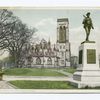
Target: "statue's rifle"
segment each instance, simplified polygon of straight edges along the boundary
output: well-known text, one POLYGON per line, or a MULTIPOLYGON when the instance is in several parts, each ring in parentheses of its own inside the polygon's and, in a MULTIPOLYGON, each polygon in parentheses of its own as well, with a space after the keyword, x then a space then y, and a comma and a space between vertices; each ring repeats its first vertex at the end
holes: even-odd
POLYGON ((84 18, 87 18, 85 17, 87 16, 83 15, 84 18))
POLYGON ((85 20, 86 16, 84 15, 83 14, 84 19, 82 23, 83 24, 85 24, 85 20))

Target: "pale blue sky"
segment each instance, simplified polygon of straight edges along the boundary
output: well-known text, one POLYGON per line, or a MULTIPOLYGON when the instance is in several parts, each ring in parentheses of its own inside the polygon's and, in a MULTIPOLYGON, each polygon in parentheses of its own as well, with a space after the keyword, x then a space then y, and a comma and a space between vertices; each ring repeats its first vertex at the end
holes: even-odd
MULTIPOLYGON (((38 30, 36 34, 37 38, 38 36, 40 40, 41 39, 43 38, 47 40, 50 38, 50 39, 52 43, 56 43, 56 32, 57 22, 57 18, 68 18, 69 20, 69 36, 71 44, 71 48, 72 54, 77 55, 78 53, 78 48, 81 42, 85 40, 85 32, 82 25, 83 15, 84 15, 88 12, 91 12, 91 17, 93 21, 94 27, 95 29, 91 31, 90 41, 91 40, 95 40, 97 43, 98 47, 100 46, 99 42, 100 36, 100 10, 98 9, 89 9, 91 10, 85 9, 12 9, 13 13, 17 16, 25 23, 30 27, 36 27, 38 30)), ((100 52, 100 49, 99 50, 100 52)))
MULTIPOLYGON (((88 9, 83 10, 85 9, 80 10, 78 9, 74 10, 76 9, 64 9, 66 10, 62 9, 54 9, 56 10, 52 9, 13 9, 14 14, 20 17, 22 21, 23 21, 28 24, 28 25, 34 27, 32 26, 43 19, 52 18, 56 21, 57 17, 58 18, 68 17, 70 22, 70 26, 72 27, 79 26, 81 23, 83 18, 83 14, 84 14, 89 11, 90 13, 91 11, 92 18, 95 19, 99 19, 100 17, 100 10, 98 9, 99 10, 92 9, 88 10, 88 9)), ((99 22, 97 21, 99 20, 95 20, 96 25, 99 25, 100 26, 99 22)))

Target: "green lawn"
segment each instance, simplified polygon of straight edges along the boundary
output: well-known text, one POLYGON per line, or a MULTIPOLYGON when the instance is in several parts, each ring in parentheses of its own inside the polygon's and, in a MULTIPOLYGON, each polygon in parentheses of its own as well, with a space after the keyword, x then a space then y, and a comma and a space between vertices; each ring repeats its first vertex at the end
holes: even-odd
POLYGON ((63 71, 68 72, 73 74, 76 70, 75 68, 66 68, 64 69, 63 70, 63 71))
POLYGON ((5 75, 11 75, 24 76, 66 76, 58 72, 53 71, 53 69, 48 69, 34 68, 11 68, 13 69, 8 69, 4 70, 5 75))
POLYGON ((9 81, 9 83, 10 83, 21 89, 74 89, 77 88, 69 84, 69 82, 61 81, 31 81, 21 80, 17 80, 15 81, 9 81))

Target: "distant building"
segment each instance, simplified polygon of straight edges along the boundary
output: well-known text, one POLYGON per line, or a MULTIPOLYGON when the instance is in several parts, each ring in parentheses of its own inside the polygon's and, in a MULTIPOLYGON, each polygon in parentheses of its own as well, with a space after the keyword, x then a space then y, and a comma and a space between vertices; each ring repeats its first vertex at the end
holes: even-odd
POLYGON ((31 66, 34 67, 56 67, 57 64, 56 53, 55 45, 51 45, 50 39, 48 42, 46 40, 42 39, 40 43, 33 46, 32 59, 32 61, 31 66))
POLYGON ((30 66, 33 67, 69 67, 70 65, 70 59, 71 55, 70 50, 69 35, 69 23, 68 18, 64 18, 60 19, 57 19, 57 40, 56 44, 51 44, 51 43, 50 39, 48 42, 44 39, 42 39, 40 43, 32 45, 31 45, 30 49, 29 49, 26 51, 25 52, 29 51, 27 52, 29 53, 25 53, 23 54, 27 54, 26 61, 24 58, 25 62, 24 60, 26 67, 28 64, 29 68, 30 66))
POLYGON ((71 56, 71 67, 76 68, 78 67, 78 57, 76 56, 71 56))

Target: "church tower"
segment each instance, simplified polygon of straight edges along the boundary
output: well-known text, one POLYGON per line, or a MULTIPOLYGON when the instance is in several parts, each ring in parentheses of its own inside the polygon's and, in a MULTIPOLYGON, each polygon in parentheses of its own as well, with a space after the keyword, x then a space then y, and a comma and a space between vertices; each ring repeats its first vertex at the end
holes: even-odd
POLYGON ((56 64, 60 67, 66 67, 70 66, 70 58, 71 54, 70 50, 69 35, 69 23, 68 18, 60 18, 62 19, 57 19, 57 41, 56 45, 57 51, 57 58, 58 64, 56 64))

